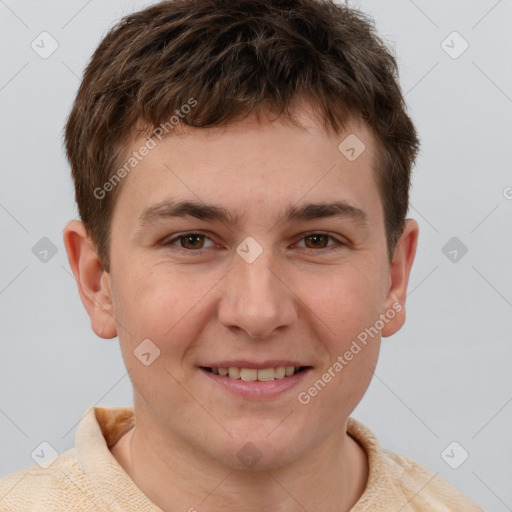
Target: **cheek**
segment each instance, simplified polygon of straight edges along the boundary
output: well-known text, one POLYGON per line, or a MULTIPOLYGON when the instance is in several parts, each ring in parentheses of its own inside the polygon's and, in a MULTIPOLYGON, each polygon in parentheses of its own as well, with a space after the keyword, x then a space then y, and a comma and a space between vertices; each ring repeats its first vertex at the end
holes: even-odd
POLYGON ((194 307, 199 298, 180 281, 167 274, 149 271, 144 275, 132 275, 116 289, 115 313, 118 324, 124 326, 118 330, 122 356, 136 395, 140 397, 158 414, 168 413, 168 404, 172 403, 174 408, 180 409, 190 402, 190 398, 176 382, 183 382, 185 378, 181 365, 184 355, 192 340, 197 339, 200 326, 198 321, 194 322, 194 307))
POLYGON ((356 336, 365 328, 373 325, 378 318, 384 303, 382 290, 380 270, 375 266, 368 264, 366 265, 342 265, 331 268, 329 272, 313 280, 303 279, 301 286, 303 291, 299 295, 324 325, 327 339, 340 349, 350 340, 356 336))
POLYGON ((157 346, 161 353, 171 364, 182 359, 184 353, 200 335, 205 319, 210 311, 204 310, 208 305, 207 295, 219 277, 203 275, 199 277, 183 271, 166 269, 162 264, 151 267, 146 267, 146 271, 138 275, 132 274, 129 279, 121 280, 120 285, 115 288, 115 314, 118 324, 124 326, 119 331, 122 347, 128 356, 144 340, 148 339, 157 346))
MULTIPOLYGON (((116 317, 120 322, 125 322, 137 336, 153 334, 160 338, 162 331, 171 329, 176 317, 183 316, 191 295, 178 276, 164 272, 160 269, 142 265, 138 263, 131 268, 141 268, 140 272, 124 272, 125 278, 116 279, 115 293, 116 297, 115 309, 116 317)), ((130 268, 128 264, 124 268, 130 268)))

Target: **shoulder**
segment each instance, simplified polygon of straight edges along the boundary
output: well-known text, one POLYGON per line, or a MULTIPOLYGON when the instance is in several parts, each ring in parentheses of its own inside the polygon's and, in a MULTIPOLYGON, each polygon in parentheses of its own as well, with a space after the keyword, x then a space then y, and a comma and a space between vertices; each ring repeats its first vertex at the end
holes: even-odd
POLYGON ((408 510, 421 512, 434 510, 456 512, 484 512, 461 491, 453 485, 442 479, 439 475, 432 472, 408 457, 386 450, 382 450, 383 456, 387 458, 390 464, 390 469, 394 472, 396 482, 407 501, 409 506, 408 510))
POLYGON ((37 465, 18 471, 0 479, 0 511, 5 512, 15 512, 28 510, 34 507, 39 512, 69 510, 70 506, 75 510, 87 510, 91 507, 94 508, 92 503, 87 504, 87 478, 78 461, 76 450, 73 448, 62 453, 52 461, 48 461, 48 466, 44 468, 37 465))
POLYGON ((353 508, 351 512, 381 512, 391 510, 400 510, 404 512, 483 512, 483 510, 473 503, 467 496, 454 486, 410 458, 382 448, 372 431, 364 424, 350 417, 347 426, 347 433, 357 440, 366 452, 369 465, 369 471, 367 484, 363 494, 353 508))

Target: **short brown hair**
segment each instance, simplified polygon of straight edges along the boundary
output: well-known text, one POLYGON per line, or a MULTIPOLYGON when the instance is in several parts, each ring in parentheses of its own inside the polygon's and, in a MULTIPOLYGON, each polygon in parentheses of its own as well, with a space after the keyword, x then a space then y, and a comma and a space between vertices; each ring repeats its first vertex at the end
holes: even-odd
POLYGON ((394 56, 376 33, 373 21, 361 12, 330 0, 168 0, 122 18, 104 37, 88 64, 65 128, 65 143, 74 181, 78 210, 105 269, 109 270, 109 236, 112 212, 120 185, 98 199, 98 190, 114 176, 136 126, 142 124, 150 130, 166 122, 173 113, 192 98, 198 103, 186 116, 180 116, 180 123, 194 127, 213 127, 243 119, 250 114, 272 112, 292 118, 290 107, 299 96, 308 98, 327 130, 341 131, 351 115, 363 119, 371 129, 377 143, 376 180, 383 205, 388 254, 391 262, 396 243, 403 230, 408 207, 411 169, 419 148, 419 141, 413 124, 407 113, 398 81, 398 70, 394 56))

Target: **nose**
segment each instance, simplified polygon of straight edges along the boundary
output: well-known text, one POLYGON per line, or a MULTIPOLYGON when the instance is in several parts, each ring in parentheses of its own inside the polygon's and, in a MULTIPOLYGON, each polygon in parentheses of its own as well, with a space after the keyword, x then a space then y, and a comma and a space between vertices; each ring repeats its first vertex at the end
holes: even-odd
POLYGON ((291 288, 283 271, 279 271, 270 256, 265 256, 271 251, 264 251, 254 262, 248 263, 241 258, 235 259, 234 268, 227 274, 224 286, 224 293, 218 311, 219 320, 226 328, 245 331, 251 338, 264 338, 269 336, 277 329, 292 325, 297 318, 297 312, 298 300, 291 288))

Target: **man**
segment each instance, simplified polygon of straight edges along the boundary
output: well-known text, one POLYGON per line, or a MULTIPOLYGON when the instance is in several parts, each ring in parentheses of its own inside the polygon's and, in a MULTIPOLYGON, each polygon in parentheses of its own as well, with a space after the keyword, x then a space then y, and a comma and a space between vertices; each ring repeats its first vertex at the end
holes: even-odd
POLYGON ((2 510, 92 510, 277 510, 281 511, 480 510, 457 489, 404 456, 381 450, 370 429, 349 416, 368 389, 378 357, 381 337, 393 335, 404 325, 406 289, 417 246, 418 223, 406 217, 411 169, 420 144, 398 86, 395 61, 362 13, 331 2, 310 0, 276 1, 183 0, 163 2, 126 17, 105 36, 88 66, 66 126, 66 150, 71 165, 81 221, 70 222, 63 233, 69 261, 94 332, 106 340, 117 336, 134 391, 134 408, 90 407, 84 414, 73 449, 61 455, 46 468, 31 468, 2 480, 2 510))

